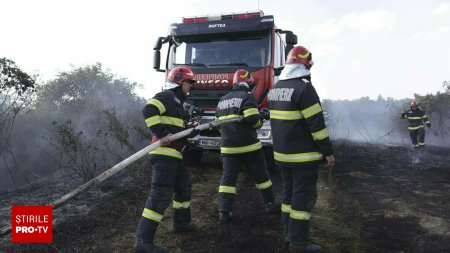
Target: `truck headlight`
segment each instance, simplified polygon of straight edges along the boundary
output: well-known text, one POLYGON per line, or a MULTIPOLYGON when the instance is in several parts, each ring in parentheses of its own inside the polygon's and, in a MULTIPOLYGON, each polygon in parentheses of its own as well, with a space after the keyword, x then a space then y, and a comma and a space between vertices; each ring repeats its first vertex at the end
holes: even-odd
POLYGON ((257 131, 257 137, 260 139, 266 139, 270 138, 271 134, 271 130, 265 129, 260 129, 258 130, 257 131))

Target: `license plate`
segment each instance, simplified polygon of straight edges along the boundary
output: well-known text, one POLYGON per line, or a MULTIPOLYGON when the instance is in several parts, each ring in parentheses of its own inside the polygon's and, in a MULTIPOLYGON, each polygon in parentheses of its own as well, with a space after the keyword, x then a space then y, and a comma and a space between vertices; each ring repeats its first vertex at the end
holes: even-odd
POLYGON ((213 147, 217 147, 217 148, 221 146, 221 141, 219 140, 200 140, 199 142, 200 146, 213 147))

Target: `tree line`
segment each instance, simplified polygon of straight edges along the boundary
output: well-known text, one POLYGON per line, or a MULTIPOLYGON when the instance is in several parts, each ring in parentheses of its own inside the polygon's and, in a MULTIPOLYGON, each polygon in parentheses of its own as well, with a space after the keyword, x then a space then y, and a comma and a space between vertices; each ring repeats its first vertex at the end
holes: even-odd
MULTIPOLYGON (((141 110, 146 102, 134 92, 139 85, 124 78, 118 78, 108 70, 103 69, 100 63, 73 68, 59 73, 55 79, 40 84, 36 81, 39 76, 31 76, 23 71, 10 59, 0 58, 0 192, 17 189, 43 177, 57 173, 72 175, 76 180, 87 181, 145 146, 149 144, 149 133, 142 117, 141 110)), ((365 97, 354 100, 324 100, 323 105, 330 115, 328 122, 332 138, 378 144, 400 143, 409 144, 406 122, 400 120, 400 113, 408 107, 411 99, 396 99, 379 97, 375 100, 365 97)), ((427 136, 432 144, 443 145, 450 143, 450 81, 443 81, 443 92, 424 95, 415 94, 415 98, 426 111, 432 123, 431 131, 427 136)))

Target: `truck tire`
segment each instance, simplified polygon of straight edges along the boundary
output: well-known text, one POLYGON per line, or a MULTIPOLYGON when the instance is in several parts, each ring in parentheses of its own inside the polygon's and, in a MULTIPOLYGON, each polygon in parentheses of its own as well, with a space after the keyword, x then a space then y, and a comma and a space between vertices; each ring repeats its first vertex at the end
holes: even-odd
POLYGON ((279 171, 276 165, 275 165, 273 152, 273 148, 271 147, 263 147, 263 151, 264 151, 267 168, 270 174, 271 173, 276 173, 279 171))

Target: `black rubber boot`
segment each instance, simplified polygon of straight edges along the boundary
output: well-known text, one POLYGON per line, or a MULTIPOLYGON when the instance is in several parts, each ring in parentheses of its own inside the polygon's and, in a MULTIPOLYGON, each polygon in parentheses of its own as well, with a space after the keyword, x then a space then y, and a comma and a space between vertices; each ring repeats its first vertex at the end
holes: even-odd
POLYGON ((167 253, 169 252, 160 247, 154 245, 153 242, 143 240, 136 238, 136 243, 135 241, 134 247, 135 253, 167 253))
POLYGON ((269 202, 265 204, 266 212, 269 213, 273 213, 280 212, 281 208, 282 201, 278 199, 277 199, 272 202, 269 202))
POLYGON ((191 232, 196 230, 199 228, 195 225, 190 223, 191 219, 190 208, 186 208, 188 209, 174 209, 173 220, 173 225, 172 232, 175 234, 187 232, 191 232))
POLYGON ((281 210, 281 205, 282 201, 278 199, 275 199, 275 198, 272 187, 269 187, 269 188, 261 190, 260 189, 261 196, 265 204, 265 209, 267 213, 273 213, 277 212, 281 210))
POLYGON ((290 244, 290 251, 297 253, 313 253, 322 252, 322 247, 314 243, 309 240, 309 230, 310 224, 309 220, 297 220, 290 218, 289 223, 288 232, 290 244))
POLYGON ((222 224, 229 224, 231 222, 232 214, 231 212, 219 211, 219 223, 222 224))
POLYGON ((155 246, 153 242, 157 227, 159 223, 145 218, 141 218, 138 225, 136 233, 136 240, 134 246, 135 253, 168 253, 165 249, 155 246))
POLYGON ((290 247, 290 252, 297 253, 318 253, 322 252, 322 248, 320 245, 310 242, 303 244, 297 244, 295 245, 291 244, 290 247))

